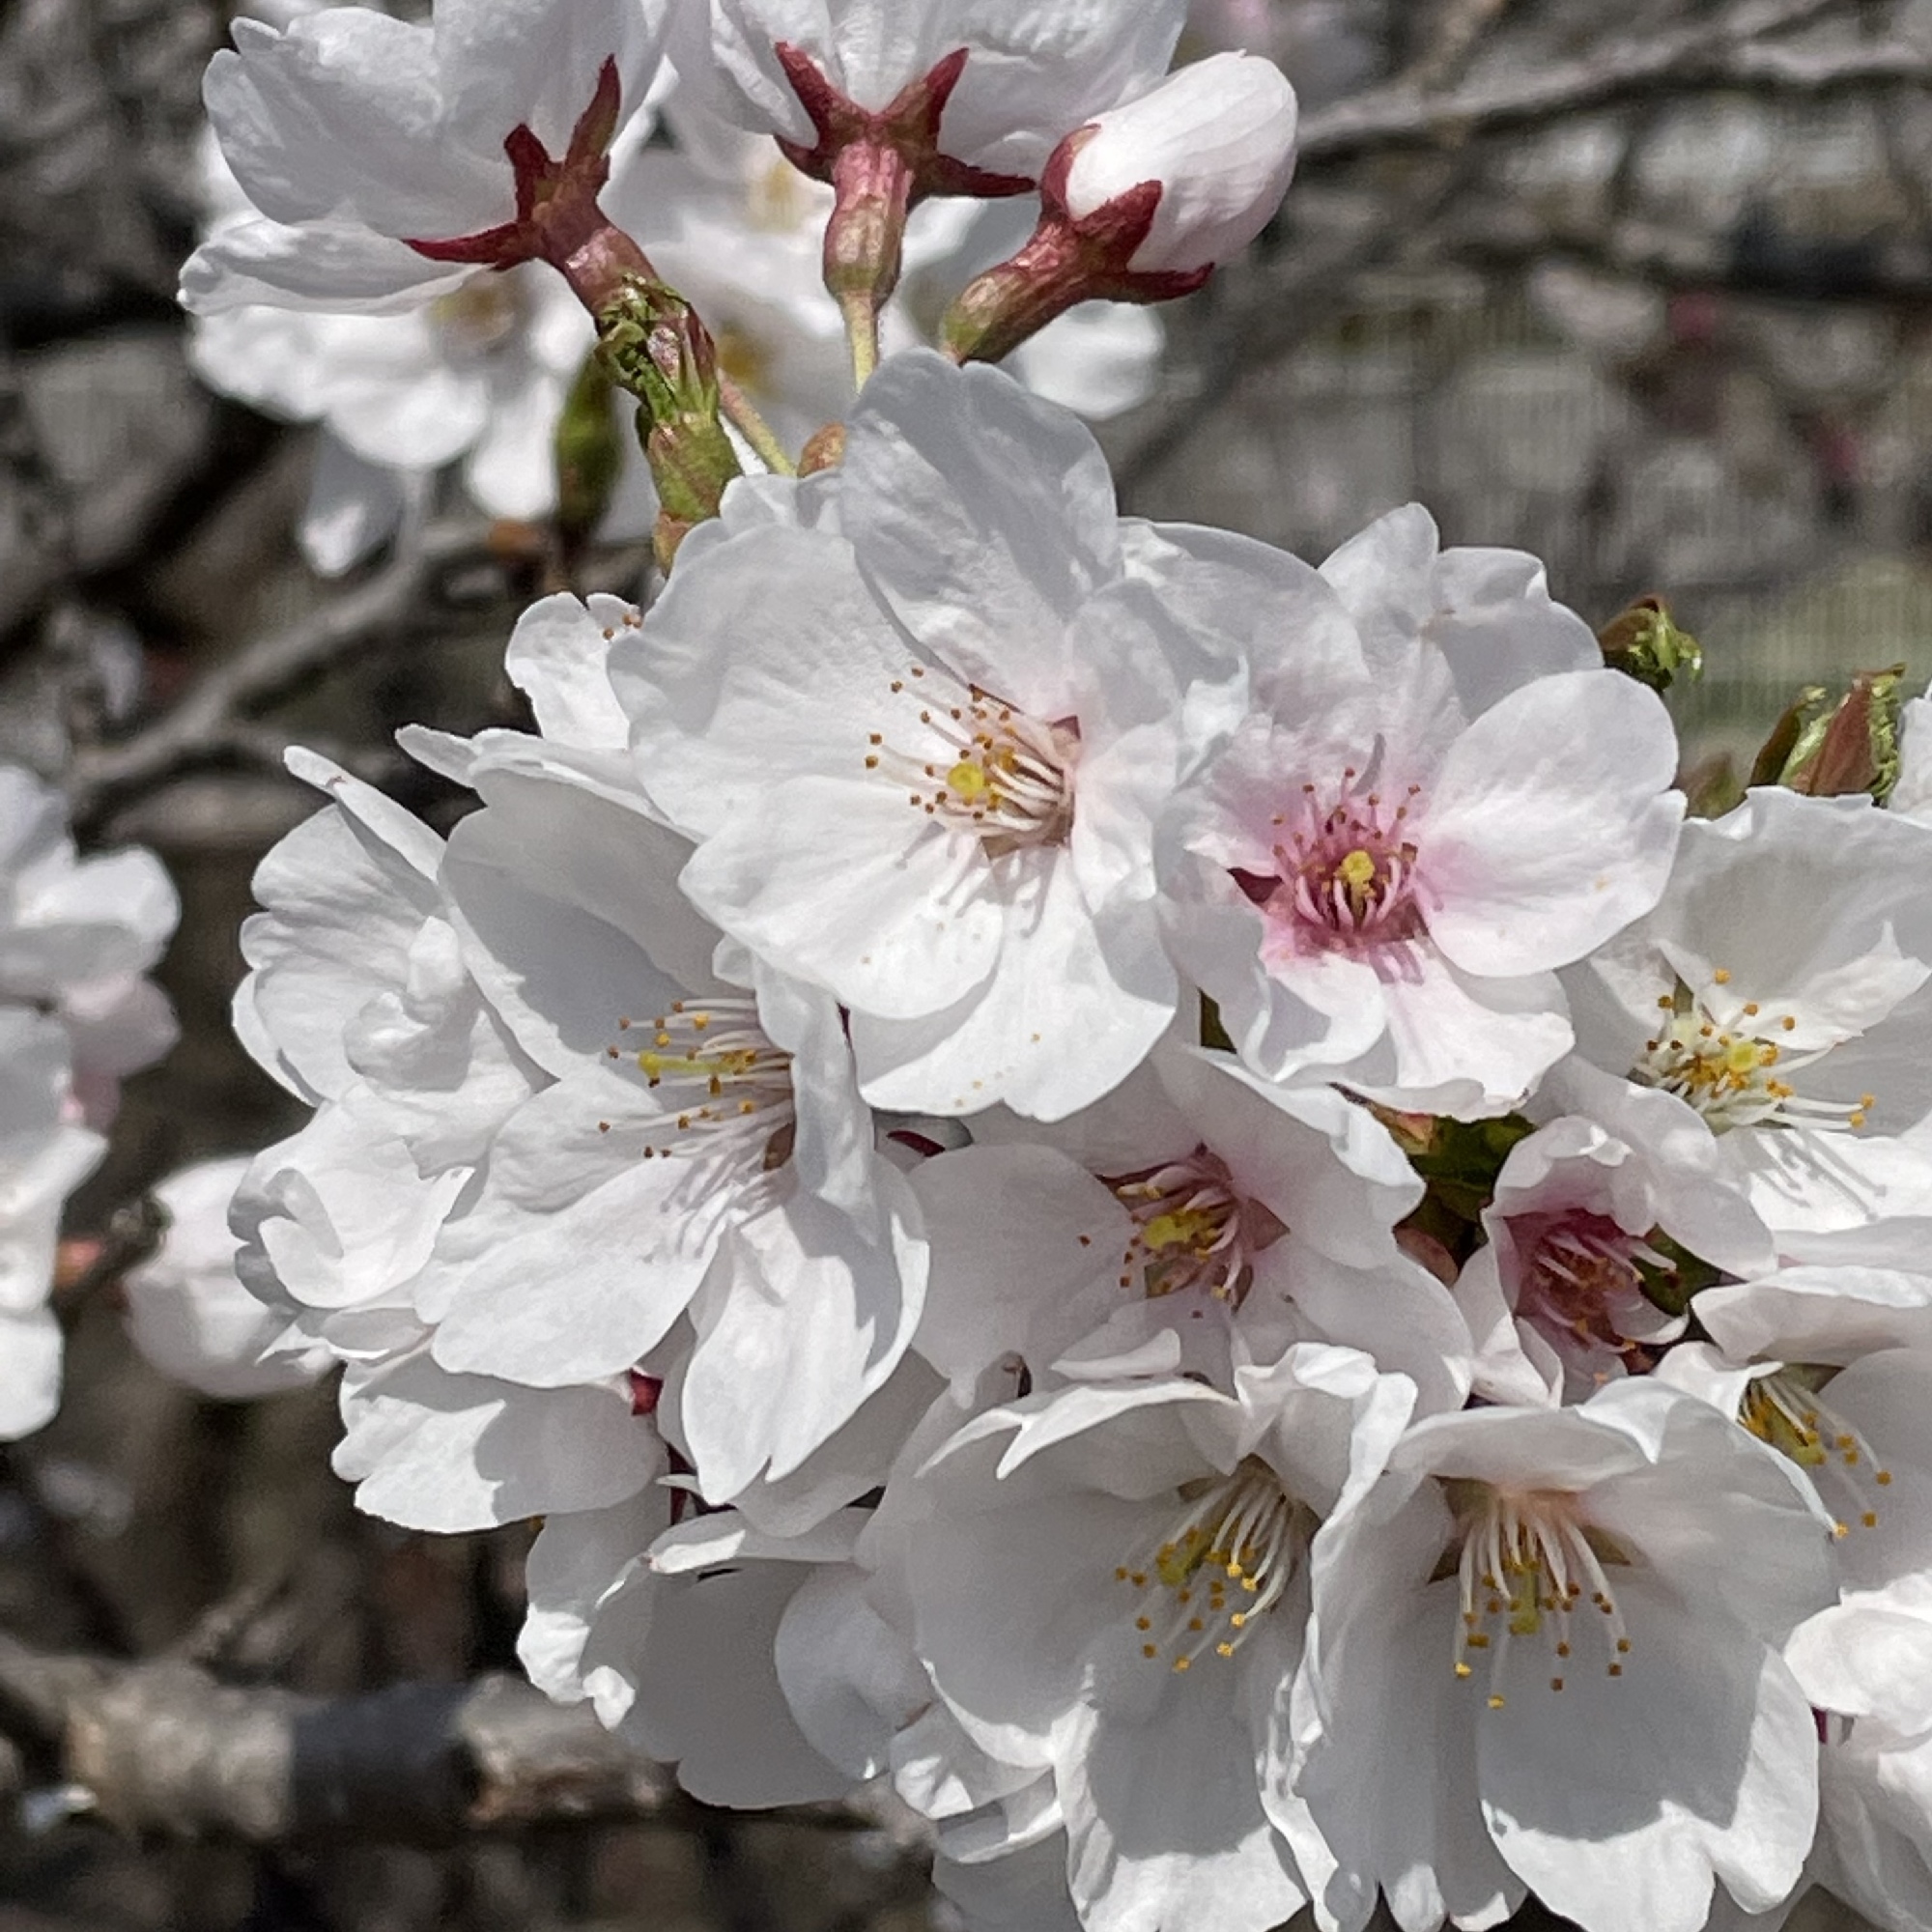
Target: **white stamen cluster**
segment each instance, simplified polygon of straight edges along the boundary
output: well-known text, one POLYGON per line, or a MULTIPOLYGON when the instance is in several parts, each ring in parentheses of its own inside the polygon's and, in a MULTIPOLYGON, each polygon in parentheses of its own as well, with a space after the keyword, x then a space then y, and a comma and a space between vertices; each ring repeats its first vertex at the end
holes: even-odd
POLYGON ((665 1012, 644 1023, 621 1017, 617 1024, 621 1036, 648 1030, 648 1044, 638 1048, 628 1040, 605 1048, 611 1061, 630 1060, 646 1076, 647 1084, 676 1102, 676 1137, 663 1146, 645 1148, 645 1159, 755 1142, 765 1165, 777 1166, 788 1155, 794 1109, 790 1056, 773 1044, 758 1026, 755 1003, 748 997, 730 996, 701 1002, 678 1000, 665 1012))
POLYGON ((1856 1105, 1801 1096, 1786 1076, 1823 1059, 1830 1047, 1794 1053, 1776 1037, 1795 1032, 1800 1022, 1794 1014, 1765 1015, 1757 1001, 1739 1001, 1725 992, 1733 977, 1727 969, 1718 968, 1710 990, 1699 997, 1682 984, 1657 1001, 1666 1018, 1656 1036, 1646 1041, 1643 1056, 1631 1077, 1673 1094, 1699 1111, 1714 1132, 1761 1125, 1837 1131, 1861 1129, 1876 1097, 1865 1094, 1856 1105))
POLYGON ((977 832, 990 858, 1065 841, 1073 820, 1072 772, 1078 750, 1078 731, 1069 724, 1038 722, 976 686, 962 683, 942 669, 916 665, 889 686, 894 696, 922 699, 916 718, 927 745, 920 756, 890 748, 885 731, 870 733, 866 768, 908 787, 908 802, 928 816, 977 832))
POLYGON ((1749 1381, 1739 1407, 1739 1421, 1750 1433, 1806 1470, 1830 1506, 1834 1499, 1846 1505, 1833 1523, 1837 1537, 1849 1536, 1853 1524, 1874 1529, 1880 1520, 1876 1492, 1891 1487, 1892 1472, 1882 1466, 1862 1434, 1831 1406, 1812 1384, 1813 1371, 1787 1367, 1749 1381))
POLYGON ((1156 1547, 1115 1570, 1115 1578, 1144 1598, 1134 1621, 1141 1656, 1150 1662, 1167 1658, 1174 1672, 1184 1673, 1208 1651, 1224 1660, 1233 1658, 1259 1618, 1279 1603, 1300 1565, 1315 1519, 1286 1492, 1277 1473, 1258 1458, 1249 1457, 1226 1477, 1203 1480, 1182 1488, 1183 1514, 1156 1547))
POLYGON ((1550 1690, 1564 1690, 1578 1619, 1595 1626, 1603 1643, 1607 1676, 1621 1678, 1631 1644, 1605 1568, 1630 1561, 1613 1542, 1583 1520, 1577 1497, 1561 1492, 1512 1492, 1480 1485, 1458 1485, 1467 1492, 1460 1498, 1461 1541, 1454 1567, 1459 1581, 1460 1616, 1454 1669, 1458 1680, 1470 1680, 1487 1662, 1489 1709, 1501 1710, 1507 1701, 1500 1688, 1503 1665, 1512 1642, 1542 1637, 1551 1653, 1550 1690))

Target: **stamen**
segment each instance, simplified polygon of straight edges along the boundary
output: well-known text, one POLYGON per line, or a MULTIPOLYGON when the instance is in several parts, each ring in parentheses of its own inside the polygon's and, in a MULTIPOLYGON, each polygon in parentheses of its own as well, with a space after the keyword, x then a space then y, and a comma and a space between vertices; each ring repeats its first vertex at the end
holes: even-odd
POLYGON ((1307 781, 1284 810, 1274 814, 1273 873, 1236 872, 1236 883, 1267 915, 1283 944, 1358 950, 1413 938, 1425 925, 1417 892, 1418 848, 1410 835, 1421 788, 1410 784, 1402 798, 1391 803, 1376 786, 1383 751, 1379 740, 1365 774, 1349 767, 1330 790, 1307 781))
POLYGON ((1656 1337, 1656 1310, 1647 1295, 1639 1263, 1669 1273, 1673 1264, 1640 1236, 1630 1234, 1607 1215, 1578 1208, 1515 1217, 1511 1229, 1523 1264, 1517 1304, 1518 1315, 1537 1326, 1560 1350, 1574 1354, 1578 1347, 1631 1356, 1642 1351, 1645 1335, 1656 1337))
POLYGON ((645 1148, 645 1158, 704 1151, 730 1153, 770 1169, 789 1156, 795 1118, 790 1055, 774 1045, 763 1033, 752 998, 731 996, 700 1004, 683 1000, 648 1022, 619 1019, 619 1033, 647 1032, 650 1043, 639 1051, 629 1042, 605 1049, 611 1059, 630 1060, 662 1095, 677 1128, 665 1144, 645 1148))
POLYGON ((1805 1470, 1834 1517, 1834 1532, 1841 1540, 1857 1527, 1875 1528, 1880 1519, 1878 1492, 1892 1486, 1893 1473, 1883 1465, 1866 1438, 1824 1400, 1819 1390, 1833 1371, 1791 1366, 1750 1380, 1741 1401, 1738 1419, 1744 1428, 1805 1470))
POLYGON ((1815 1131, 1855 1131, 1863 1127, 1876 1096, 1866 1094, 1856 1104, 1810 1098, 1798 1094, 1789 1077, 1827 1056, 1830 1046, 1800 1053, 1767 1036, 1774 1031, 1789 1034, 1798 1028, 1796 1014, 1765 1015, 1756 1000, 1739 1003, 1719 990, 1729 985, 1733 976, 1723 968, 1714 970, 1712 990, 1699 999, 1682 982, 1657 1003, 1669 1017, 1646 1045, 1632 1079, 1672 1093, 1698 1111, 1715 1134, 1738 1127, 1805 1128, 1815 1131))
MULTIPOLYGON (((925 756, 886 744, 887 732, 869 732, 865 767, 906 790, 909 803, 924 814, 975 832, 992 859, 1041 845, 1065 843, 1070 833, 1074 808, 1072 773, 1080 743, 1076 724, 1037 721, 977 687, 961 683, 940 668, 913 666, 909 677, 921 680, 916 726, 901 723, 901 737, 925 743, 925 756)), ((895 678, 888 688, 896 697, 907 695, 906 681, 895 678)))
POLYGON ((1253 1281, 1255 1258, 1289 1231, 1263 1204, 1242 1196, 1224 1161, 1203 1145, 1183 1158, 1142 1173, 1108 1179, 1107 1184, 1128 1211, 1135 1232, 1122 1259, 1121 1285, 1154 1299, 1191 1292, 1238 1308, 1253 1281))
MULTIPOLYGON (((1453 1545, 1436 1576, 1456 1575, 1459 1580, 1460 1616, 1452 1669, 1457 1679, 1468 1681, 1487 1659, 1490 1710, 1503 1709, 1500 1675, 1512 1642, 1542 1636, 1549 1645, 1553 1661, 1566 1663, 1575 1654, 1573 1613, 1587 1606, 1600 1612, 1583 1629, 1596 1628, 1604 1645, 1605 1675, 1620 1678, 1632 1647, 1605 1568, 1627 1565, 1630 1559, 1609 1538, 1583 1518, 1578 1497, 1562 1492, 1508 1492, 1477 1482, 1445 1484, 1459 1520, 1460 1545, 1453 1545)), ((1567 1674, 1557 1669, 1548 1679, 1552 1691, 1562 1691, 1567 1674)))
POLYGON ((1273 1469, 1251 1456, 1227 1477, 1204 1479, 1181 1488, 1186 1512, 1162 1542, 1140 1556, 1135 1567, 1120 1566, 1114 1574, 1139 1593, 1153 1591, 1134 1622, 1135 1632, 1152 1634, 1140 1648, 1145 1659, 1168 1658, 1172 1670, 1182 1673, 1208 1652, 1225 1661, 1234 1657, 1261 1617, 1281 1600, 1303 1560, 1317 1520, 1307 1507, 1287 1493, 1273 1469), (1199 1600, 1204 1586, 1208 1596, 1205 1609, 1199 1600))

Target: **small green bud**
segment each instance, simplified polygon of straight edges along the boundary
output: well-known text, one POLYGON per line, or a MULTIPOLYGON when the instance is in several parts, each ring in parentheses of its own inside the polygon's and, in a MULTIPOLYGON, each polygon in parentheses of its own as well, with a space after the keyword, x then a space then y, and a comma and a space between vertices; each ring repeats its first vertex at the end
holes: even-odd
POLYGON ((629 274, 598 313, 599 353, 615 383, 639 399, 639 430, 662 504, 658 545, 661 560, 667 560, 690 526, 717 515, 724 488, 742 469, 723 423, 716 351, 709 333, 690 303, 663 283, 629 274))
POLYGON ((1811 797, 1866 795, 1883 804, 1898 781, 1900 685, 1906 670, 1903 664, 1857 674, 1845 695, 1833 704, 1826 687, 1807 687, 1779 722, 1753 766, 1752 782, 1778 784, 1811 797))
POLYGON ((1692 682, 1702 674, 1703 654, 1695 639, 1676 626, 1662 598, 1653 595, 1638 600, 1600 631, 1597 637, 1606 664, 1662 694, 1679 675, 1692 682))

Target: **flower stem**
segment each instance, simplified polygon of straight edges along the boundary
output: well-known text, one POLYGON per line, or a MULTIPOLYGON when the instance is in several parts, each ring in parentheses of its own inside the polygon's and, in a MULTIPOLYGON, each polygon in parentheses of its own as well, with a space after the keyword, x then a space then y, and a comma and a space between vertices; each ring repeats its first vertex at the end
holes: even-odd
POLYGON ((731 377, 721 369, 716 376, 723 412, 771 472, 784 476, 798 475, 797 467, 775 433, 744 391, 731 377))
POLYGON ((855 388, 863 389, 876 368, 879 357, 879 320, 877 306, 867 293, 854 291, 842 297, 840 302, 850 345, 855 388))

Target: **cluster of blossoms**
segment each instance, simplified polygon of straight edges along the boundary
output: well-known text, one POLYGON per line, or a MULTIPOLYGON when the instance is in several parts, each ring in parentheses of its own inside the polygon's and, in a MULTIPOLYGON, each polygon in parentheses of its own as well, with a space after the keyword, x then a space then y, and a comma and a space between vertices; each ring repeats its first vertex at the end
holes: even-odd
POLYGON ((59 1405, 62 1333, 47 1304, 55 1274, 57 1234, 64 1201, 97 1165, 106 1146, 101 1133, 116 1112, 121 1079, 156 1060, 171 1046, 177 1030, 166 999, 147 978, 175 928, 179 909, 172 884, 154 855, 137 849, 80 861, 70 838, 64 798, 23 768, 0 763, 0 1441, 16 1438, 45 1425, 59 1405))
POLYGON ((1690 1932, 1829 1883, 1889 1926, 1932 1925, 1932 1277, 1919 1245, 1932 1207, 1932 727, 1912 715, 1889 806, 1765 783, 1721 817, 1687 820, 1668 714, 1515 552, 1444 548, 1421 509, 1391 513, 1319 565, 1224 532, 1123 519, 1089 431, 991 363, 1082 300, 1181 295, 1262 228, 1287 184, 1294 103, 1267 63, 1227 54, 1168 74, 1178 3, 442 0, 428 26, 344 9, 240 27, 208 90, 229 166, 253 205, 197 258, 221 287, 301 307, 470 299, 477 273, 560 272, 642 416, 668 583, 651 606, 554 595, 525 612, 506 655, 536 729, 404 733, 406 749, 476 801, 446 838, 319 756, 291 759, 327 801, 261 867, 237 1028, 313 1118, 253 1162, 233 1204, 238 1266, 293 1356, 342 1363, 340 1468, 371 1512, 429 1530, 545 1519, 529 1557, 526 1665, 720 1804, 803 1803, 882 1776, 933 1825, 939 1882, 975 1925, 1264 1932, 1297 1912, 1358 1932, 1382 1897, 1405 1932, 1495 1924, 1532 1892, 1592 1932, 1690 1932), (602 197, 669 35, 684 100, 735 124, 794 170, 860 389, 803 468, 724 368, 719 341, 602 197), (919 202, 1025 200, 1033 230, 952 299, 933 349, 893 346, 890 317, 919 202))

